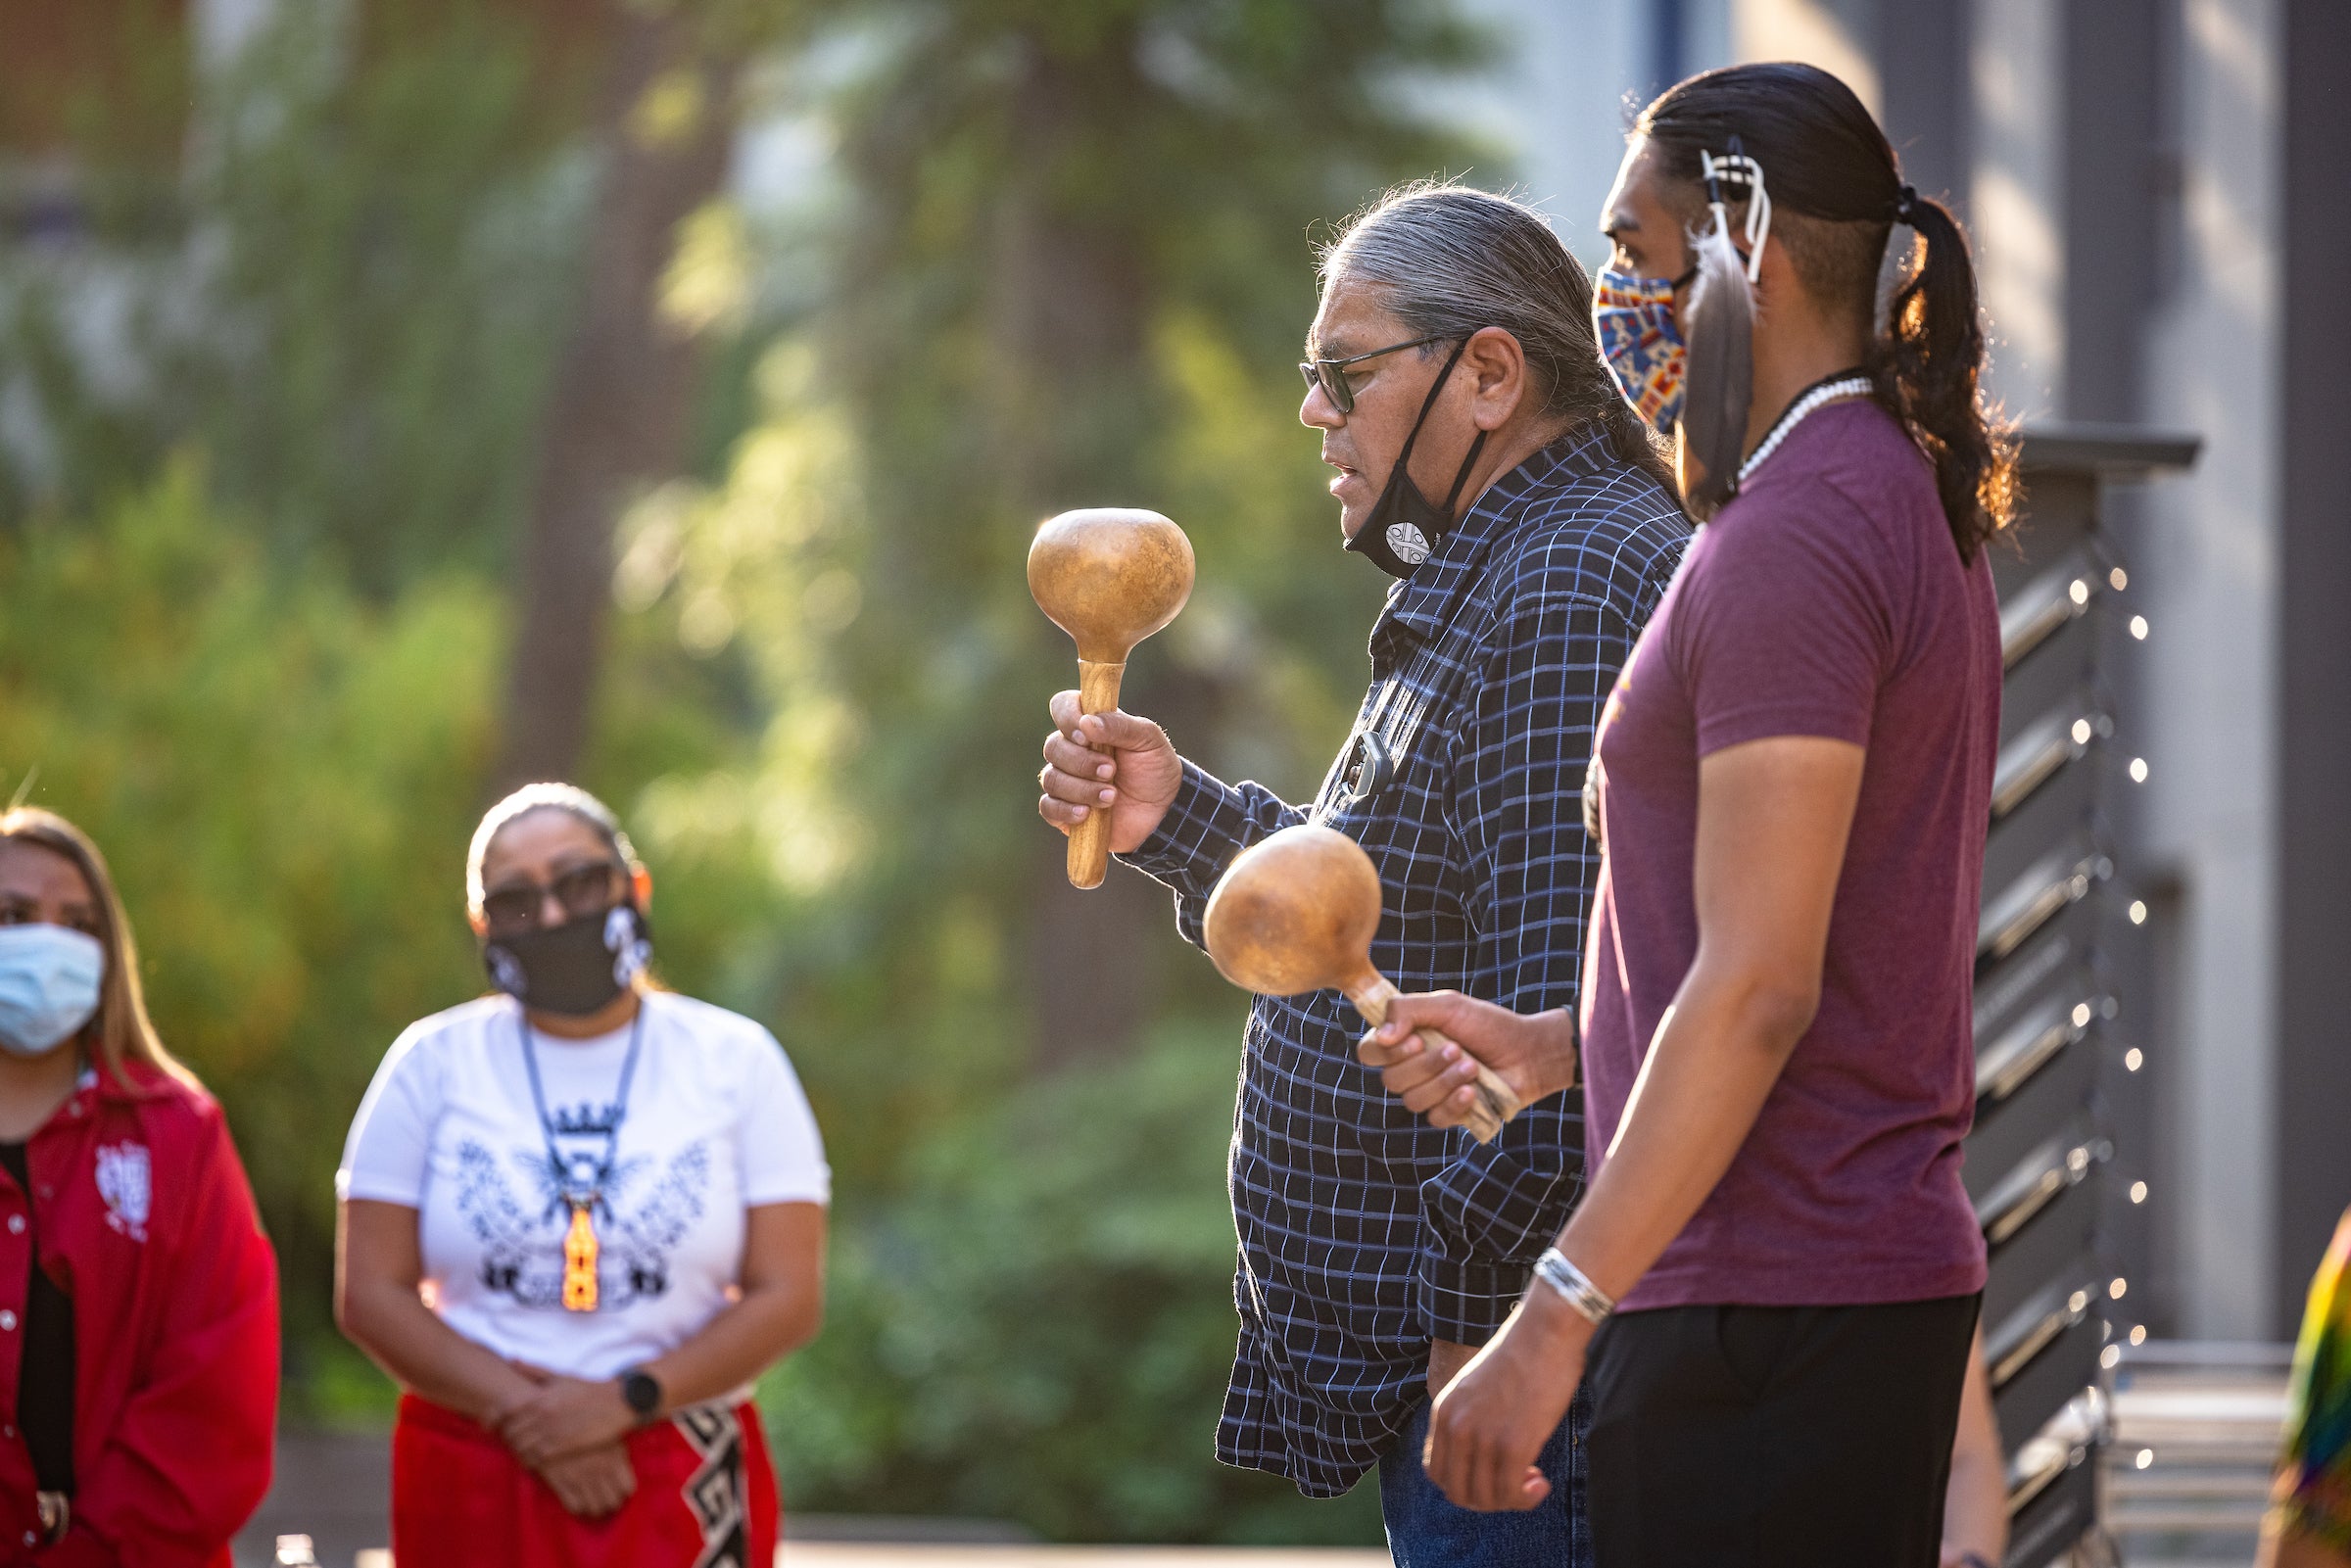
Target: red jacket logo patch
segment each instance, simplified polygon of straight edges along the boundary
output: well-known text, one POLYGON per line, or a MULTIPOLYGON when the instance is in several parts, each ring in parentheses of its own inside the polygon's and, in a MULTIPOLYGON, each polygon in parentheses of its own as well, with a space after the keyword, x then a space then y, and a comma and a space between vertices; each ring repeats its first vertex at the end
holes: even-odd
POLYGON ((150 1154, 146 1145, 126 1142, 111 1146, 101 1145, 95 1151, 97 1188, 108 1209, 108 1223, 112 1228, 137 1242, 144 1243, 151 1205, 150 1154))

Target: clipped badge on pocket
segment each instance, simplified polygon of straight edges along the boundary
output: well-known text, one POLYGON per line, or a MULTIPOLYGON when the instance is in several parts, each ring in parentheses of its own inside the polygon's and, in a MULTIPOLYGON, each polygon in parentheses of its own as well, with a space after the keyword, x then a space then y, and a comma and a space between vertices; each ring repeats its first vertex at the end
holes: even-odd
POLYGON ((1348 804, 1359 804, 1380 793, 1393 781, 1394 767, 1387 743, 1377 731, 1367 729, 1358 737, 1354 754, 1345 776, 1348 804))

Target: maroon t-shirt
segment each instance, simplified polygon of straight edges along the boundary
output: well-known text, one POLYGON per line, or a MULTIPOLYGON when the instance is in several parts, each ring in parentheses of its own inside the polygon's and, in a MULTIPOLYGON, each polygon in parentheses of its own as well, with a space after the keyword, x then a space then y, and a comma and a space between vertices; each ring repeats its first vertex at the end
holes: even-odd
POLYGON ((1967 1294, 1985 1283, 1985 1245, 1961 1182, 1961 1142, 1973 1118, 1971 983, 2001 687, 1997 610, 1988 562, 1960 563, 1925 458, 1893 418, 1872 402, 1831 404, 1805 418, 1697 540, 1619 677, 1599 733, 1599 808, 1606 849, 1583 995, 1588 1158, 1596 1172, 1615 1135, 1646 1051, 1695 957, 1699 937, 1692 880, 1701 758, 1765 736, 1825 736, 1864 745, 1867 758, 1827 940, 1820 1008, 1724 1178, 1624 1305, 1636 1308, 1697 1304, 1813 1305, 1887 1303, 1967 1294))

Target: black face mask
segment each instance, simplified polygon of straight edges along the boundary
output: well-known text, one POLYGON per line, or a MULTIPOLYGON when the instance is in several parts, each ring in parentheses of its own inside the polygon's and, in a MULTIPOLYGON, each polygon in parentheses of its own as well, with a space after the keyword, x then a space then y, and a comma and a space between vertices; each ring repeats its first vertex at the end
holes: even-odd
POLYGON ((649 926, 634 905, 624 903, 600 915, 585 916, 559 925, 488 939, 483 944, 484 965, 494 985, 535 1011, 573 1017, 592 1015, 611 1003, 650 961, 649 926))
POLYGON ((1394 578, 1407 578, 1429 556, 1454 522, 1453 509, 1489 434, 1481 429, 1472 442, 1441 509, 1430 504, 1409 475, 1410 458, 1417 434, 1466 346, 1466 338, 1452 353, 1429 391, 1372 513, 1346 544, 1347 550, 1361 554, 1394 578))

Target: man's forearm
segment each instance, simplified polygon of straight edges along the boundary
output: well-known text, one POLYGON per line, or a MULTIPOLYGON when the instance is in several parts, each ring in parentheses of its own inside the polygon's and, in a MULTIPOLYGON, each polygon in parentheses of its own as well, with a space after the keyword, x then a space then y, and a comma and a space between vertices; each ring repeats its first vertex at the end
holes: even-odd
POLYGON ((1559 1239, 1559 1245, 1604 1291, 1620 1298, 1648 1271, 1710 1195, 1739 1152, 1808 1022, 1809 1015, 1753 978, 1711 973, 1702 955, 1657 1030, 1602 1170, 1559 1239))

